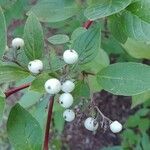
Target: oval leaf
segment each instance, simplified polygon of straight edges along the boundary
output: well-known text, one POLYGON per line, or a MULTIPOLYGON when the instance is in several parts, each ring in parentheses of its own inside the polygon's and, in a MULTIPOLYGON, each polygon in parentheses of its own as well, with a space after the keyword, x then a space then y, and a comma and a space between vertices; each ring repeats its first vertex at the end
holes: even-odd
POLYGON ((16 150, 41 150, 42 142, 42 131, 38 122, 34 119, 30 113, 29 113, 23 108, 18 104, 16 104, 12 109, 9 116, 8 120, 7 125, 8 136, 11 143, 15 149, 16 150))
POLYGON ((117 13, 122 10, 126 8, 131 2, 131 0, 99 0, 101 1, 96 1, 90 6, 85 10, 84 15, 89 19, 94 20, 108 16, 112 15, 113 14, 117 13))
POLYGON ((42 57, 42 52, 44 48, 44 38, 42 28, 40 23, 35 15, 31 14, 30 14, 26 22, 24 30, 24 34, 25 48, 25 53, 30 60, 38 59, 42 57))
POLYGON ((48 39, 49 42, 55 45, 59 44, 63 44, 68 42, 69 41, 69 37, 67 35, 61 34, 57 34, 59 35, 55 35, 49 38, 48 39))
POLYGON ((150 67, 146 65, 138 63, 133 63, 129 62, 127 63, 119 63, 113 64, 105 68, 99 72, 98 77, 98 81, 100 84, 105 90, 117 95, 123 95, 127 96, 136 95, 144 92, 150 90, 150 67))
POLYGON ((43 0, 41 1, 40 1, 32 8, 31 9, 28 13, 29 13, 33 12, 38 18, 40 21, 45 22, 56 22, 65 20, 71 17, 77 13, 78 11, 78 9, 75 1, 73 0, 68 0, 70 1, 66 0, 43 0))
POLYGON ((0 57, 2 57, 4 53, 7 43, 7 39, 6 24, 5 19, 2 8, 0 6, 0 57))
POLYGON ((135 39, 141 41, 150 41, 150 23, 147 22, 143 20, 138 16, 135 15, 128 11, 126 11, 122 14, 121 18, 121 22, 123 29, 127 36, 135 39))
POLYGON ((25 70, 19 67, 15 66, 7 65, 2 65, 4 66, 0 66, 0 83, 10 82, 20 80, 25 78, 29 76, 30 75, 29 72, 28 72, 25 70))
POLYGON ((128 38, 128 39, 125 44, 122 45, 125 49, 132 57, 142 59, 140 58, 150 59, 150 43, 138 41, 134 40, 135 39, 128 38))
POLYGON ((93 26, 95 27, 91 28, 84 33, 79 36, 76 40, 74 40, 71 47, 78 52, 79 56, 79 63, 83 64, 88 62, 92 60, 97 55, 100 45, 101 40, 100 33, 100 27, 98 26, 93 26))

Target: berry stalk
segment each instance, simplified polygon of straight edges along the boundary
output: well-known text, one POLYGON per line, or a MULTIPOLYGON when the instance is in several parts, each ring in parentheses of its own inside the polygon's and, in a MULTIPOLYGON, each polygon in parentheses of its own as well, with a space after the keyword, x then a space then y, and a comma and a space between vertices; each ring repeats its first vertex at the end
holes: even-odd
POLYGON ((54 96, 51 96, 49 101, 49 105, 47 119, 46 127, 45 132, 45 136, 44 141, 43 150, 48 150, 49 148, 48 149, 49 137, 49 133, 51 122, 52 117, 52 113, 54 101, 54 96))

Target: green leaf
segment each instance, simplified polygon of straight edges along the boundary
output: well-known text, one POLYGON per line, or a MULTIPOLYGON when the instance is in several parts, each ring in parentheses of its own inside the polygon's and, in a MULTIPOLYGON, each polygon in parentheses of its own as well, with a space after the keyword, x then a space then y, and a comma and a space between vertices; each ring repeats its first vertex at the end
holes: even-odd
POLYGON ((103 49, 99 49, 97 54, 93 60, 90 60, 92 61, 85 64, 80 65, 80 67, 82 70, 96 74, 102 69, 103 69, 103 68, 108 66, 110 62, 109 58, 107 54, 103 49))
POLYGON ((35 80, 34 79, 30 87, 30 90, 33 91, 41 93, 45 93, 44 85, 47 80, 51 78, 49 74, 45 73, 41 74, 38 76, 37 77, 35 80))
POLYGON ((126 62, 128 63, 119 63, 113 64, 101 70, 98 75, 98 81, 99 83, 104 89, 105 90, 117 95, 121 95, 130 96, 139 94, 150 90, 150 77, 149 79, 150 73, 150 66, 138 63, 126 62))
POLYGON ((0 123, 1 121, 3 116, 5 104, 5 96, 3 92, 2 92, 0 88, 0 123))
POLYGON ((49 62, 50 66, 49 67, 51 71, 56 71, 60 69, 64 66, 65 66, 65 62, 62 60, 64 59, 62 59, 58 56, 57 55, 55 51, 53 50, 50 51, 49 62))
POLYGON ((143 41, 150 41, 150 32, 149 27, 150 29, 150 23, 147 22, 143 20, 137 16, 128 11, 126 11, 122 14, 121 18, 123 19, 121 19, 122 21, 121 23, 124 29, 124 31, 126 34, 128 36, 136 40, 143 41))
POLYGON ((141 94, 136 95, 132 97, 132 104, 131 108, 133 108, 140 104, 141 104, 150 99, 150 91, 146 91, 148 92, 145 92, 141 94))
POLYGON ((124 149, 120 146, 110 146, 112 147, 108 147, 101 149, 104 150, 122 150, 124 149))
POLYGON ((139 128, 142 132, 146 132, 149 128, 150 127, 150 123, 149 118, 141 118, 139 122, 139 128))
POLYGON ((69 42, 69 37, 66 35, 62 34, 58 34, 56 35, 55 35, 51 37, 48 38, 48 41, 53 44, 55 45, 59 44, 63 44, 69 42))
POLYGON ((127 10, 131 11, 131 13, 137 16, 146 22, 150 23, 150 10, 149 12, 150 8, 150 1, 148 0, 137 0, 137 1, 133 3, 128 7, 127 6, 127 10))
POLYGON ((41 94, 33 91, 27 91, 21 98, 19 101, 19 103, 22 107, 27 109, 28 108, 32 106, 38 102, 41 97, 41 94))
POLYGON ((0 0, 0 4, 3 10, 4 9, 5 10, 11 8, 11 6, 15 4, 17 0, 0 0))
POLYGON ((124 29, 122 25, 121 19, 122 19, 120 15, 114 15, 109 17, 109 21, 110 23, 109 24, 112 35, 120 42, 122 43, 126 43, 125 42, 127 39, 127 35, 125 33, 124 29))
POLYGON ((84 15, 89 19, 94 20, 108 16, 112 15, 113 14, 117 13, 126 8, 131 2, 131 0, 102 0, 100 1, 96 1, 91 4, 93 5, 91 5, 85 10, 84 15))
POLYGON ((7 34, 6 27, 5 16, 4 16, 2 8, 0 6, 0 57, 2 57, 4 53, 7 43, 7 34))
POLYGON ((138 126, 140 121, 140 117, 137 115, 133 115, 135 116, 129 116, 129 117, 125 125, 127 127, 137 127, 138 126))
POLYGON ((10 82, 20 80, 25 78, 29 76, 30 75, 29 72, 28 72, 20 67, 8 65, 4 65, 0 66, 0 83, 10 82))
POLYGON ((65 20, 73 16, 78 12, 78 8, 75 1, 73 0, 68 0, 70 1, 66 0, 44 0, 40 1, 32 8, 31 9, 28 13, 29 15, 32 12, 37 16, 40 21, 45 22, 56 22, 65 20))
POLYGON ((137 41, 133 39, 129 38, 128 38, 125 44, 122 45, 124 48, 128 53, 129 54, 133 57, 136 58, 143 59, 141 58, 150 59, 150 43, 146 42, 137 41))
POLYGON ((38 59, 42 57, 42 53, 44 49, 44 38, 43 34, 42 27, 36 16, 32 14, 30 14, 26 22, 24 30, 24 34, 25 48, 25 53, 30 60, 38 59))
POLYGON ((42 129, 44 135, 44 131, 46 123, 48 107, 47 108, 49 101, 50 98, 49 95, 44 95, 44 96, 39 99, 38 98, 39 102, 37 102, 37 104, 33 106, 31 110, 30 108, 30 112, 33 117, 38 121, 42 129))
POLYGON ((84 97, 85 98, 89 98, 90 92, 90 90, 88 84, 82 80, 81 80, 77 82, 74 90, 73 93, 72 93, 74 97, 79 98, 84 97))
POLYGON ((58 133, 62 133, 62 132, 64 128, 65 121, 63 117, 63 114, 64 110, 57 102, 56 100, 54 106, 53 112, 54 110, 54 127, 56 131, 57 129, 58 133))
POLYGON ((94 76, 90 75, 86 78, 88 78, 88 82, 91 94, 92 93, 99 92, 103 89, 100 84, 99 84, 97 80, 97 76, 94 76))
POLYGON ((12 109, 9 116, 8 120, 7 125, 8 136, 11 143, 15 149, 16 150, 41 150, 42 142, 42 131, 38 122, 32 117, 30 113, 29 113, 23 108, 18 104, 16 104, 12 109))
POLYGON ((141 142, 143 149, 144 150, 148 150, 148 149, 150 146, 150 142, 149 135, 148 135, 145 133, 143 133, 142 141, 141 142))
POLYGON ((71 36, 71 40, 73 41, 79 37, 79 36, 87 31, 84 27, 78 27, 78 28, 74 30, 71 36))
POLYGON ((93 27, 95 28, 91 28, 84 33, 82 34, 75 40, 74 41, 71 46, 71 48, 77 51, 79 55, 79 63, 83 64, 88 62, 95 58, 100 47, 101 38, 100 33, 100 27, 98 26, 93 27))

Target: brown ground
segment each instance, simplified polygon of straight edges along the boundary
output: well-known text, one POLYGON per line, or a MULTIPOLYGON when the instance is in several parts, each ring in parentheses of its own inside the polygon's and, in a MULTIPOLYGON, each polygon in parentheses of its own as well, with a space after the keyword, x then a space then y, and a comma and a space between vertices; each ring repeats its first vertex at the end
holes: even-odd
MULTIPOLYGON (((69 145, 70 149, 71 150, 100 150, 105 146, 117 145, 120 144, 121 140, 119 136, 119 135, 114 134, 108 130, 104 133, 103 129, 99 129, 95 135, 93 134, 89 131, 85 129, 83 125, 83 120, 85 119, 84 117, 80 123, 79 124, 79 119, 78 115, 76 119, 75 119, 74 123, 70 123, 66 124, 63 136, 63 140, 69 145)), ((131 98, 129 97, 119 96, 115 96, 107 92, 103 91, 102 92, 95 94, 95 96, 94 97, 98 107, 99 107, 104 114, 112 120, 118 120, 122 123, 124 123, 126 120, 130 112, 131 100, 131 98)))

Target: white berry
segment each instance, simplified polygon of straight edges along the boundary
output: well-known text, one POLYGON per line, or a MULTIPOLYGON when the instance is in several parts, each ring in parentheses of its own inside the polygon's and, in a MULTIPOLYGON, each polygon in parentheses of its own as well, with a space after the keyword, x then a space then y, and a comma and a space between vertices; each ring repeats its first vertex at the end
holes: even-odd
POLYGON ((13 48, 18 50, 19 49, 24 47, 24 40, 21 38, 14 38, 12 41, 12 46, 13 48))
POLYGON ((62 107, 67 108, 69 108, 73 103, 73 98, 71 94, 69 93, 64 93, 60 95, 59 99, 59 103, 60 103, 62 107))
POLYGON ((78 53, 74 50, 66 50, 63 54, 63 58, 65 62, 65 63, 69 64, 73 64, 77 62, 78 60, 78 53))
POLYGON ((39 74, 43 69, 43 64, 41 60, 32 60, 34 61, 30 61, 28 65, 28 68, 31 73, 35 74, 39 74))
POLYGON ((74 90, 75 86, 75 84, 70 80, 66 80, 62 85, 62 91, 68 93, 72 92, 74 90))
POLYGON ((74 111, 70 109, 66 109, 63 114, 63 118, 67 121, 70 122, 74 120, 75 119, 75 115, 74 111))
POLYGON ((85 128, 90 131, 96 131, 98 127, 98 122, 96 121, 97 120, 91 117, 90 117, 86 119, 84 123, 85 128))
POLYGON ((113 133, 117 133, 121 131, 122 129, 122 124, 117 121, 115 121, 110 124, 110 129, 113 133))
POLYGON ((59 93, 59 92, 61 89, 61 84, 59 80, 55 78, 54 78, 47 80, 45 83, 45 89, 47 92, 47 93, 51 94, 55 94, 59 93))

